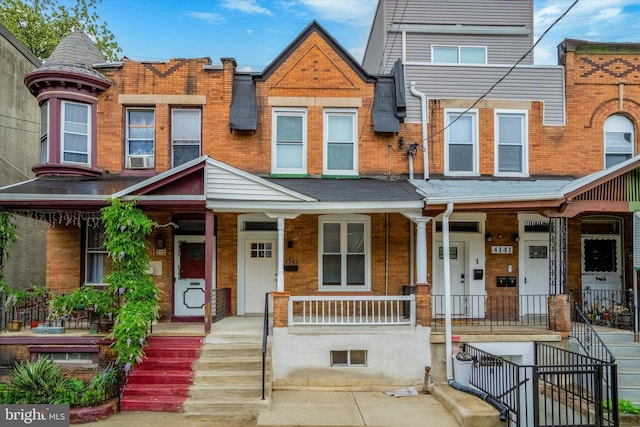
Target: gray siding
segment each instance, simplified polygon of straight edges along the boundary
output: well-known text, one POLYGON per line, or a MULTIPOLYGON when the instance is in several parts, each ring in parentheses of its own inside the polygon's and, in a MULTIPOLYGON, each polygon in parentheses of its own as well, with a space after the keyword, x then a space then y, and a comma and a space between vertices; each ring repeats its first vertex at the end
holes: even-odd
MULTIPOLYGON (((473 35, 426 34, 408 33, 406 39, 407 47, 406 47, 407 62, 431 62, 431 45, 467 46, 483 46, 487 48, 487 56, 488 64, 507 64, 512 65, 516 63, 527 51, 531 47, 530 38, 526 36, 507 36, 503 35, 499 36, 493 35, 489 36, 473 35)), ((533 64, 533 55, 529 54, 527 59, 522 63, 527 64, 533 64)))
POLYGON ((521 25, 533 30, 533 0, 402 0, 381 0, 385 5, 385 12, 387 28, 392 24, 397 23, 424 24, 451 25, 457 24, 462 25, 490 26, 521 25))
POLYGON ((362 64, 364 69, 371 74, 381 74, 381 64, 385 65, 383 58, 385 54, 384 50, 386 37, 387 37, 384 22, 384 10, 379 2, 376 12, 363 58, 362 64))
MULTIPOLYGON (((410 82, 415 80, 417 89, 431 99, 475 99, 481 96, 496 82, 507 73, 510 67, 486 66, 455 66, 437 65, 417 66, 407 65, 405 69, 407 92, 407 122, 420 122, 420 99, 410 94, 410 82)), ((523 66, 517 68, 489 93, 486 99, 544 101, 544 125, 565 125, 564 90, 564 69, 559 66, 523 66)))

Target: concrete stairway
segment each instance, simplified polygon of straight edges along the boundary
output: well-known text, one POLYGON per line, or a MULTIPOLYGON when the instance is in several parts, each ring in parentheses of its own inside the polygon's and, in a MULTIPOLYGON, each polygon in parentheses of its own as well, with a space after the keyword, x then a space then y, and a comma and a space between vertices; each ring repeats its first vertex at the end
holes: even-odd
POLYGON ((637 405, 640 404, 640 343, 634 342, 634 333, 629 331, 616 329, 612 329, 605 331, 599 330, 598 333, 615 357, 618 368, 618 387, 619 399, 624 399, 632 402, 637 405))
POLYGON ((198 359, 203 342, 203 338, 173 337, 149 337, 148 345, 145 349, 146 359, 141 363, 135 366, 121 401, 121 411, 147 411, 180 412, 183 403, 187 400, 190 386, 194 380, 193 363, 198 359))
POLYGON ((262 401, 262 336, 259 332, 228 330, 215 331, 214 325, 214 331, 206 340, 199 359, 194 365, 195 377, 189 393, 189 399, 183 404, 183 411, 189 419, 203 420, 218 425, 235 425, 239 423, 255 423, 260 412, 269 408, 271 393, 271 349, 269 344, 267 350, 265 380, 265 399, 262 401))

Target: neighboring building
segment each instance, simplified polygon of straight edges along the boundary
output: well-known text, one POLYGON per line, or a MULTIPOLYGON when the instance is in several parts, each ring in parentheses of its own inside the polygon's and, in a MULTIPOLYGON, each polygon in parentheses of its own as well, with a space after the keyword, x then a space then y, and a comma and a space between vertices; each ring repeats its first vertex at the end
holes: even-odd
MULTIPOLYGON (((0 78, 2 82, 0 86, 0 186, 13 184, 35 177, 30 168, 37 162, 40 133, 40 112, 37 101, 31 95, 23 82, 24 75, 38 68, 42 63, 3 26, 0 24, 0 78)), ((45 285, 45 224, 39 221, 17 216, 13 219, 16 226, 17 242, 9 248, 9 260, 4 260, 3 273, 8 284, 17 288, 27 288, 33 285, 45 285)))

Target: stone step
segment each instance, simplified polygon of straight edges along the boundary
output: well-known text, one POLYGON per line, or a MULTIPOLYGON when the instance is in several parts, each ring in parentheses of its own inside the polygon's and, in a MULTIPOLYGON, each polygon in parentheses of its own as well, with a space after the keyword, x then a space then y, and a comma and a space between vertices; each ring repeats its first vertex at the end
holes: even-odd
MULTIPOLYGON (((618 367, 618 371, 621 371, 640 369, 640 356, 620 356, 616 355, 616 359, 615 362, 618 367)), ((620 376, 620 374, 617 375, 620 376)))
POLYGON ((635 405, 640 405, 640 387, 623 386, 619 385, 618 388, 618 399, 620 400, 622 399, 631 401, 635 405))
POLYGON ((262 400, 259 398, 251 397, 217 398, 209 400, 198 400, 190 399, 185 402, 182 406, 183 411, 189 416, 197 416, 208 415, 214 418, 225 415, 254 415, 256 418, 261 411, 269 408, 270 402, 268 399, 262 400))
POLYGON ((598 331, 598 334, 605 344, 612 343, 634 343, 634 333, 630 331, 618 330, 613 330, 613 332, 605 331, 607 332, 598 331))
MULTIPOLYGON (((200 371, 201 370, 225 370, 229 371, 236 370, 262 370, 262 357, 254 356, 237 356, 235 357, 201 357, 198 361, 194 363, 194 370, 200 371)), ((270 366, 270 361, 268 358, 266 366, 270 366)))
POLYGON ((125 391, 126 396, 177 396, 188 397, 190 392, 190 388, 188 384, 164 384, 160 387, 156 384, 137 384, 127 384, 125 391))
MULTIPOLYGON (((246 397, 261 398, 262 394, 262 382, 257 383, 253 382, 251 383, 243 383, 231 384, 227 383, 223 384, 195 384, 190 387, 189 392, 189 397, 192 399, 216 399, 219 397, 231 397, 235 396, 246 397)), ((269 383, 265 381, 265 396, 270 396, 271 392, 269 383)))
POLYGON ((148 346, 177 346, 199 348, 204 344, 204 337, 164 337, 152 336, 147 339, 148 346))
MULTIPOLYGON (((234 384, 252 382, 261 383, 262 379, 262 370, 248 371, 233 371, 198 371, 198 372, 194 379, 194 384, 234 384)), ((267 372, 267 378, 270 378, 269 372, 267 372)))
POLYGON ((143 362, 135 366, 135 370, 153 370, 157 371, 180 370, 184 370, 188 367, 192 367, 193 365, 198 359, 194 358, 156 357, 155 357, 154 358, 143 360, 143 362))
POLYGON ((640 356, 640 343, 624 343, 617 342, 613 343, 608 343, 607 346, 612 353, 613 353, 615 357, 634 356, 640 356))
POLYGON ((145 355, 147 359, 160 358, 182 358, 197 359, 200 355, 200 348, 196 348, 184 346, 168 346, 164 347, 147 347, 144 349, 145 355))
POLYGON ((635 369, 618 369, 618 386, 631 386, 640 387, 640 362, 635 369))
POLYGON ((239 344, 237 345, 207 345, 202 347, 200 355, 202 357, 223 357, 231 355, 238 356, 262 356, 262 347, 251 344, 239 344))

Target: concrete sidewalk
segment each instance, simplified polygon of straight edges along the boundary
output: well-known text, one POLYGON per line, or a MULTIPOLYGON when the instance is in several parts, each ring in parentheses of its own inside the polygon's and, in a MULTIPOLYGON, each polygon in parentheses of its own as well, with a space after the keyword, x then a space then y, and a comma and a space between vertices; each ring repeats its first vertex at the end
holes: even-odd
POLYGON ((344 427, 374 426, 381 427, 461 427, 453 416, 433 395, 421 394, 417 396, 397 397, 387 396, 383 391, 314 391, 300 390, 284 391, 273 391, 271 407, 260 414, 257 422, 250 423, 199 419, 192 419, 181 413, 151 412, 126 412, 118 413, 104 420, 78 426, 113 427, 172 427, 176 426, 187 427, 221 426, 228 427, 289 427, 293 426, 316 427, 324 426, 331 427, 339 426, 344 427))

